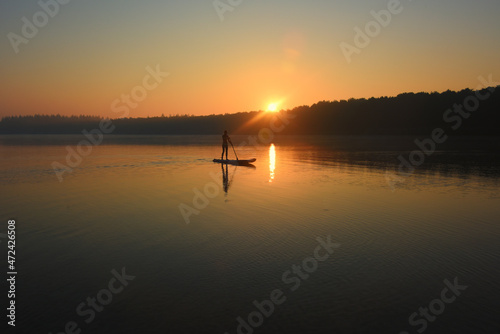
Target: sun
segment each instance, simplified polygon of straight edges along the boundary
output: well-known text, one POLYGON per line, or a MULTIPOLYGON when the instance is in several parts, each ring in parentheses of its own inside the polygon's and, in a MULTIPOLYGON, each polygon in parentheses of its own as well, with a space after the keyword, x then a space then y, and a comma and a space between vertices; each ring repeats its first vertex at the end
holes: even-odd
POLYGON ((267 108, 267 111, 272 112, 277 112, 278 110, 278 103, 270 103, 267 108))

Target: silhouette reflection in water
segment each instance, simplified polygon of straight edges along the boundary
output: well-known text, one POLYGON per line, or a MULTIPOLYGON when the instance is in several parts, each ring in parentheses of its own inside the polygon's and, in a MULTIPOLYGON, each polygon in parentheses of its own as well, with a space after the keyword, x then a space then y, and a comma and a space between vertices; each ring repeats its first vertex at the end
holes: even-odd
MULTIPOLYGON (((232 184, 234 177, 238 170, 238 165, 234 165, 234 169, 232 173, 231 178, 229 178, 229 164, 225 163, 220 163, 221 167, 222 181, 222 186, 226 196, 227 196, 229 189, 232 184)), ((251 168, 249 169, 254 169, 256 168, 254 165, 250 164, 245 164, 247 165, 242 165, 242 167, 251 168)))
MULTIPOLYGON (((226 195, 227 195, 230 184, 230 183, 228 175, 228 164, 225 164, 221 163, 222 175, 222 181, 223 189, 226 195), (225 169, 224 167, 225 165, 225 169)), ((233 175, 234 177, 234 174, 233 175)))

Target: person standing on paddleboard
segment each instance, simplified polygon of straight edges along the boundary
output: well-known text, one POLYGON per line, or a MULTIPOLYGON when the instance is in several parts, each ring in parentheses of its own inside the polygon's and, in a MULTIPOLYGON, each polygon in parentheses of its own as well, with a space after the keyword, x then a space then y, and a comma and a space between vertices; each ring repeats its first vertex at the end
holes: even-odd
POLYGON ((227 133, 227 130, 225 130, 223 135, 222 136, 222 141, 223 139, 222 146, 222 151, 221 160, 223 160, 224 153, 225 151, 226 156, 226 160, 228 160, 228 142, 232 144, 231 140, 227 133))

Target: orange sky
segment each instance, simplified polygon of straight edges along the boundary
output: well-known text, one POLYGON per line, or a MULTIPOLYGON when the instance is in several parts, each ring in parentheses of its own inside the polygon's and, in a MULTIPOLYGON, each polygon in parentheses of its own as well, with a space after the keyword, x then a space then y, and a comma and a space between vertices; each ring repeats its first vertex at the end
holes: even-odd
POLYGON ((457 90, 478 87, 477 76, 491 76, 500 81, 500 39, 496 36, 500 29, 500 2, 491 0, 471 1, 402 1, 386 26, 381 25, 367 45, 359 48, 348 60, 342 50, 341 42, 355 47, 356 27, 363 29, 375 19, 371 11, 387 13, 389 1, 351 2, 302 1, 244 2, 230 10, 218 13, 212 1, 184 2, 169 3, 157 0, 142 1, 71 2, 58 8, 58 12, 39 28, 37 33, 25 43, 14 45, 12 34, 23 37, 23 16, 33 23, 33 15, 43 10, 36 2, 26 4, 8 0, 1 11, 2 45, 2 75, 0 79, 0 116, 41 113, 50 114, 86 114, 119 117, 112 107, 127 105, 122 98, 134 92, 136 97, 127 107, 131 117, 177 114, 195 114, 228 113, 266 109, 270 102, 279 102, 279 108, 291 108, 324 100, 338 100, 353 97, 390 96, 405 92, 457 90), (153 78, 146 79, 150 89, 143 88, 148 67, 170 73, 156 84, 153 78))

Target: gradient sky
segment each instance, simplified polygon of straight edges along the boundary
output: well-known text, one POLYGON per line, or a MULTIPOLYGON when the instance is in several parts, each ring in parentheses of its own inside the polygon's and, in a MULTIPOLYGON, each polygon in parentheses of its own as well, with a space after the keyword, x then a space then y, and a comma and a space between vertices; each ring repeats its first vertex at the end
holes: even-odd
POLYGON ((22 17, 32 18, 41 9, 37 1, 3 0, 0 6, 1 43, 0 116, 41 113, 48 114, 83 114, 119 117, 111 108, 111 103, 142 83, 147 67, 159 67, 170 75, 129 113, 131 117, 154 116, 164 114, 196 114, 229 113, 266 109, 270 102, 281 102, 280 108, 291 108, 324 100, 339 100, 353 97, 392 96, 404 92, 459 90, 478 87, 478 76, 492 74, 494 81, 500 81, 500 0, 401 0, 402 11, 364 48, 348 63, 339 46, 342 41, 354 45, 355 26, 362 28, 373 19, 369 11, 387 9, 388 0, 302 0, 244 0, 220 20, 211 0, 119 0, 73 0, 59 8, 59 12, 26 44, 20 44, 17 55, 7 36, 11 32, 21 35, 22 17))

